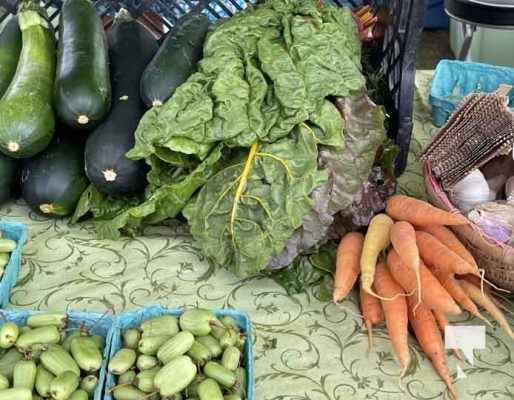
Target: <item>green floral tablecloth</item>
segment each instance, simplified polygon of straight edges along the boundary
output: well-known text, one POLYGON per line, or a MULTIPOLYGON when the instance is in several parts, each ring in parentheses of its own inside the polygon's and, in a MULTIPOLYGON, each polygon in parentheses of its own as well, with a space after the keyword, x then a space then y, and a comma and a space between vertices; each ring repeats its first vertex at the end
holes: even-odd
MULTIPOLYGON (((174 308, 195 305, 205 307, 226 307, 248 311, 253 324, 257 400, 402 399, 449 399, 447 391, 428 360, 421 354, 414 338, 410 338, 412 363, 404 382, 407 392, 402 394, 397 385, 399 368, 384 326, 376 328, 374 351, 367 356, 367 334, 358 314, 358 300, 354 291, 345 302, 346 310, 318 300, 316 287, 303 295, 289 296, 271 279, 237 279, 229 272, 215 268, 205 260, 184 226, 179 224, 147 228, 142 236, 114 241, 96 240, 90 223, 70 227, 64 222, 48 220, 28 211, 27 207, 20 202, 0 207, 0 219, 26 223, 29 231, 29 240, 25 247, 21 273, 10 299, 10 307, 26 309, 121 311, 157 303, 174 308)), ((486 328, 486 348, 475 350, 474 363, 458 361, 468 378, 457 379, 457 360, 452 354, 448 359, 448 365, 461 400, 476 399, 514 399, 514 342, 498 329, 486 328)), ((417 75, 414 123, 410 162, 400 181, 402 191, 422 197, 424 190, 420 165, 413 159, 436 128, 431 125, 427 92, 431 71, 419 71, 417 75)), ((484 325, 481 321, 464 314, 453 320, 458 324, 484 325)))

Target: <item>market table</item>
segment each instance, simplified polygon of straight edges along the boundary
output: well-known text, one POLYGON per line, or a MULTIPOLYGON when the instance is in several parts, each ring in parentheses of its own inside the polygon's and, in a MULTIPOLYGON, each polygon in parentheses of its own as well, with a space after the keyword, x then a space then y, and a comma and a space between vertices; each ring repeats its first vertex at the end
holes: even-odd
MULTIPOLYGON (((421 353, 414 339, 410 338, 412 363, 404 382, 406 393, 402 393, 397 386, 399 367, 384 325, 374 329, 375 342, 373 352, 367 356, 367 333, 358 314, 358 300, 355 290, 344 303, 345 309, 319 300, 317 287, 301 295, 288 296, 283 288, 270 278, 238 279, 228 271, 216 268, 205 259, 184 225, 178 222, 171 222, 165 226, 145 228, 143 235, 132 238, 124 237, 118 241, 99 240, 95 238, 92 224, 87 222, 68 227, 66 221, 49 220, 29 211, 22 201, 0 207, 0 219, 26 223, 29 233, 18 282, 11 295, 9 307, 27 309, 112 311, 118 312, 156 303, 172 308, 191 306, 230 308, 248 311, 253 324, 256 384, 256 400, 396 399, 438 399, 450 397, 428 360, 421 353)), ((457 379, 457 359, 451 354, 448 358, 448 366, 461 400, 514 399, 514 347, 512 339, 497 329, 486 327, 485 349, 476 349, 473 365, 466 361, 458 361, 468 378, 457 379)), ((432 71, 418 71, 416 82, 414 126, 410 158, 406 171, 400 179, 401 191, 416 196, 424 196, 421 165, 415 161, 415 156, 436 128, 431 123, 427 93, 432 71)), ((467 313, 452 319, 456 324, 485 325, 467 313)), ((508 320, 514 324, 512 312, 508 320)))

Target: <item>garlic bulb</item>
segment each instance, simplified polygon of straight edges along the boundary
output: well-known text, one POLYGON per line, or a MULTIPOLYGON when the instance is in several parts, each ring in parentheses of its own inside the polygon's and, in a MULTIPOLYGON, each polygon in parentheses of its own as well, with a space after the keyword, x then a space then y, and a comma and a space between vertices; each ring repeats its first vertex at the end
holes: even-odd
POLYGON ((491 191, 485 177, 479 169, 476 169, 472 171, 461 180, 455 184, 449 192, 450 198, 455 206, 462 212, 467 212, 472 209, 476 205, 494 199, 494 195, 491 191))
POLYGON ((500 201, 494 202, 486 202, 476 205, 467 215, 470 220, 471 221, 482 229, 485 233, 501 242, 511 244, 514 240, 514 205, 500 201))

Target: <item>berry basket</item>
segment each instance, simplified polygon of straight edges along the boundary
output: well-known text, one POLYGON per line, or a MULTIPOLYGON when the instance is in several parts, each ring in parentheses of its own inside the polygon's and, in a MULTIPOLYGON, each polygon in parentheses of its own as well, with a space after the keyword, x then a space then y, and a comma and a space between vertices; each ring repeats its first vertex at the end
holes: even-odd
MULTIPOLYGON (((437 66, 431 84, 429 97, 432 109, 432 122, 436 127, 440 127, 444 125, 449 117, 467 95, 476 92, 492 92, 498 89, 501 84, 506 84, 510 85, 514 84, 514 68, 496 66, 482 63, 451 60, 441 60, 437 66)), ((511 109, 514 105, 514 92, 511 92, 509 102, 511 109)))
MULTIPOLYGON (((104 400, 103 393, 106 371, 106 362, 109 352, 110 337, 114 323, 114 317, 109 314, 105 314, 90 312, 67 311, 66 314, 67 322, 65 331, 69 334, 79 329, 87 329, 91 335, 99 335, 103 337, 105 341, 104 350, 102 353, 103 359, 102 366, 98 373, 98 382, 96 388, 90 398, 94 400, 104 400)), ((0 326, 7 321, 12 322, 20 326, 25 325, 29 317, 33 315, 50 313, 47 311, 35 311, 8 309, 0 311, 2 317, 0 320, 0 326)))
POLYGON ((17 246, 11 254, 8 264, 6 265, 3 273, 0 279, 0 308, 5 307, 9 301, 9 298, 12 290, 16 283, 19 274, 21 263, 22 248, 25 243, 27 236, 27 230, 24 224, 13 222, 0 221, 0 230, 4 236, 17 242, 17 246))
MULTIPOLYGON (((179 318, 183 311, 179 309, 168 309, 164 308, 159 305, 152 305, 132 311, 126 311, 117 316, 111 337, 109 361, 123 345, 123 331, 127 329, 139 327, 141 323, 151 318, 166 315, 170 315, 179 318)), ((225 309, 216 309, 212 310, 218 319, 224 316, 229 316, 235 319, 241 332, 247 335, 246 342, 244 348, 244 355, 246 375, 246 400, 254 400, 254 381, 253 358, 252 331, 250 319, 246 313, 241 311, 225 309)), ((104 397, 105 400, 113 400, 111 390, 116 386, 115 377, 110 371, 107 375, 104 397)))
MULTIPOLYGON (((380 71, 385 79, 385 90, 383 102, 389 116, 388 125, 388 135, 400 146, 401 152, 397 159, 396 170, 397 176, 403 172, 406 165, 413 123, 412 118, 416 53, 423 26, 427 0, 327 0, 342 6, 356 7, 365 3, 371 4, 378 17, 380 37, 368 46, 372 49, 368 67, 373 71, 380 71)), ((106 28, 111 24, 113 15, 122 7, 126 9, 158 37, 162 37, 181 17, 190 12, 200 11, 208 16, 212 21, 232 16, 248 4, 258 2, 254 0, 92 0, 103 17, 106 28)), ((0 24, 11 15, 15 13, 20 0, 0 0, 0 24)), ((43 0, 53 24, 57 27, 59 11, 62 5, 62 0, 43 0)))

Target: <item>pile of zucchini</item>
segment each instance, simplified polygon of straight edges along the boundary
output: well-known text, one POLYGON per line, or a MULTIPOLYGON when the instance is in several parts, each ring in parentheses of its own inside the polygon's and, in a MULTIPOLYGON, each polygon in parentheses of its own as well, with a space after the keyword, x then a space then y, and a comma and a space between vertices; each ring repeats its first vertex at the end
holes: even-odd
POLYGON ((189 13, 172 28, 159 44, 152 32, 122 9, 116 15, 113 26, 106 32, 100 15, 91 0, 65 0, 60 11, 58 41, 45 9, 35 0, 21 0, 17 15, 9 20, 0 33, 0 171, 0 203, 15 196, 14 187, 21 182, 21 195, 33 210, 50 216, 61 217, 72 213, 82 192, 89 181, 105 193, 114 196, 140 194, 147 185, 147 166, 144 161, 128 160, 124 154, 134 146, 134 133, 144 112, 149 108, 161 105, 172 95, 175 89, 193 73, 202 55, 202 47, 210 22, 204 14, 189 13), (29 189, 37 185, 41 190, 29 189), (62 147, 59 142, 68 142, 62 147))
POLYGON ((0 400, 33 400, 50 398, 56 400, 87 400, 92 398, 99 381, 98 376, 103 363, 103 355, 105 344, 105 338, 100 335, 89 335, 86 329, 82 328, 72 331, 67 327, 68 321, 66 314, 60 313, 32 314, 23 327, 9 321, 5 322, 0 328, 0 400))
POLYGON ((230 316, 224 316, 218 319, 212 311, 198 308, 185 311, 179 318, 169 315, 165 315, 148 319, 138 327, 127 329, 122 333, 123 347, 115 352, 108 365, 108 370, 117 377, 116 385, 109 389, 115 400, 146 399, 164 399, 173 400, 186 399, 209 400, 245 400, 246 386, 245 353, 246 333, 242 332, 234 318, 230 316))

